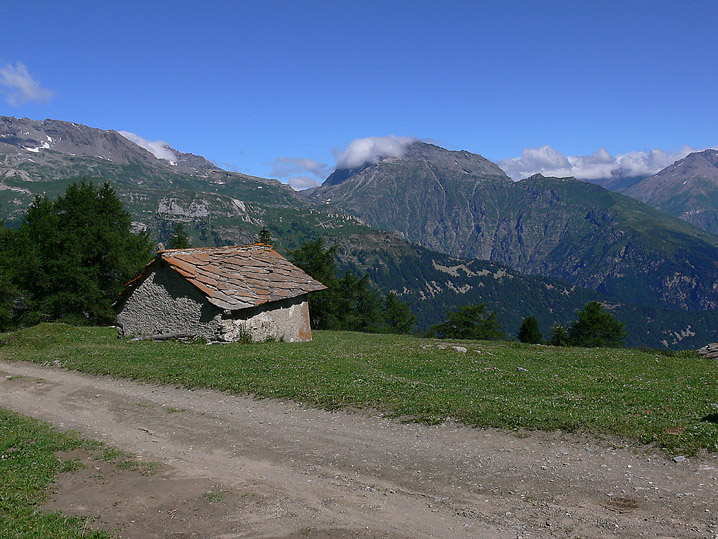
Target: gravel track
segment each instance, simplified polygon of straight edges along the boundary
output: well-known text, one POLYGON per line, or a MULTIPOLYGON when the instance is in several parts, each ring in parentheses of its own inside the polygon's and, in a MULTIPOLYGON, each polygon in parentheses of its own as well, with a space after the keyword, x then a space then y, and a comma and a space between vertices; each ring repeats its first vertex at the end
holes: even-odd
POLYGON ((307 408, 297 403, 230 395, 214 391, 157 386, 26 363, 0 361, 0 406, 82 433, 163 465, 162 473, 128 483, 108 478, 99 491, 89 483, 73 489, 71 480, 60 480, 59 489, 48 508, 83 514, 101 514, 103 524, 116 526, 121 537, 302 537, 612 537, 718 537, 718 456, 710 453, 676 462, 663 454, 569 434, 537 432, 521 437, 491 429, 469 428, 450 421, 434 426, 398 423, 368 412, 328 412, 307 408), (222 503, 201 504, 201 494, 210 490, 231 493, 222 503), (184 507, 180 516, 169 506, 184 507))

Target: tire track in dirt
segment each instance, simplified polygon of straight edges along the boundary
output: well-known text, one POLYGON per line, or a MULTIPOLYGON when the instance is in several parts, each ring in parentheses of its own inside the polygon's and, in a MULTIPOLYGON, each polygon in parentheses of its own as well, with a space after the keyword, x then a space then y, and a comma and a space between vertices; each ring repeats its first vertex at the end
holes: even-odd
MULTIPOLYGON (((184 525, 187 536, 291 536, 310 530, 320 536, 443 537, 636 536, 640 535, 718 537, 715 493, 718 489, 718 459, 713 454, 676 463, 658 454, 641 454, 625 448, 558 433, 534 433, 524 438, 490 429, 472 429, 450 422, 435 426, 403 424, 367 413, 327 412, 306 408, 296 403, 229 395, 219 392, 150 385, 17 362, 0 362, 0 406, 45 420, 167 465, 173 480, 163 483, 180 491, 193 481, 220 485, 229 490, 254 493, 259 503, 217 507, 217 518, 189 519, 184 525)), ((148 536, 148 522, 142 528, 124 523, 122 537, 148 536)))

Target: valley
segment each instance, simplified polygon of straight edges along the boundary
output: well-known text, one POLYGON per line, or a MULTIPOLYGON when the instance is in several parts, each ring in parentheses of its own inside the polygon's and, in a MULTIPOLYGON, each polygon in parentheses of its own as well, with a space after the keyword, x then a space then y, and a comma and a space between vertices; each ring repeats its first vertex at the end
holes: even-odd
POLYGON ((84 178, 98 183, 109 181, 132 216, 135 230, 147 230, 159 243, 167 240, 175 223, 184 223, 195 246, 254 243, 260 230, 268 228, 279 251, 285 253, 318 236, 337 246, 341 271, 366 272, 383 292, 394 291, 410 305, 418 320, 417 329, 423 331, 458 305, 482 302, 498 314, 504 331, 514 336, 524 316, 537 316, 545 336, 555 324, 569 324, 576 310, 592 299, 602 301, 628 326, 628 346, 695 348, 714 339, 718 318, 718 238, 624 196, 578 180, 534 177, 514 183, 493 163, 476 154, 449 151, 430 144, 414 143, 402 158, 386 158, 349 170, 336 170, 321 187, 302 194, 277 181, 223 170, 198 156, 174 151, 177 161, 163 160, 116 132, 51 120, 43 122, 3 117, 0 122, 0 206, 6 225, 16 226, 35 194, 57 197, 71 183, 84 178))

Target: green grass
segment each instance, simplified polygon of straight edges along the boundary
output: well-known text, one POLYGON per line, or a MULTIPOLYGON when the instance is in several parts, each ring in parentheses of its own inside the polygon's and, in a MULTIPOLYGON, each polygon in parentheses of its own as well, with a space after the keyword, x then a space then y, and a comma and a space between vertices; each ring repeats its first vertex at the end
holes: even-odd
POLYGON ((216 503, 220 502, 224 500, 226 496, 226 491, 220 490, 214 491, 208 491, 203 494, 203 498, 210 503, 216 503))
POLYGON ((431 424, 451 418, 472 426, 523 429, 579 431, 595 435, 614 435, 632 443, 652 444, 674 453, 692 454, 700 450, 718 451, 718 424, 703 420, 718 411, 718 363, 690 353, 665 354, 634 350, 564 348, 501 342, 461 342, 468 352, 437 348, 437 341, 409 336, 377 335, 343 332, 315 332, 313 343, 280 343, 205 345, 170 342, 133 342, 118 339, 113 329, 47 324, 0 336, 0 359, 51 362, 58 359, 65 368, 190 388, 204 387, 265 398, 291 399, 326 409, 373 408, 392 417, 431 424))
POLYGON ((68 451, 82 447, 92 449, 96 447, 96 443, 81 440, 77 435, 55 432, 46 424, 0 409, 0 537, 32 538, 47 537, 59 538, 82 537, 109 537, 104 533, 84 530, 86 519, 78 517, 71 517, 58 513, 44 514, 40 509, 47 495, 47 489, 56 474, 79 469, 82 465, 78 460, 71 460, 61 463, 54 453, 61 451, 68 451))
MULTIPOLYGON (((155 462, 151 462, 137 461, 134 455, 128 453, 120 449, 112 447, 104 447, 94 458, 94 460, 115 464, 117 470, 130 470, 135 471, 144 476, 153 475, 159 470, 159 464, 155 462)), ((100 475, 100 479, 105 479, 100 475)))

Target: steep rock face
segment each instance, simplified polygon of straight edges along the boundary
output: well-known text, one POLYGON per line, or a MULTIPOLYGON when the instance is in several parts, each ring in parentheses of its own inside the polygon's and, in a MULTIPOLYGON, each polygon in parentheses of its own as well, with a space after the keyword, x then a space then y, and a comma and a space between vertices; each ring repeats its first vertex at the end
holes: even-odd
POLYGON ((115 131, 106 131, 73 123, 54 120, 35 121, 26 118, 0 117, 0 152, 7 156, 5 162, 9 164, 18 163, 31 159, 37 163, 44 163, 48 155, 53 151, 75 156, 91 156, 126 164, 133 159, 152 161, 157 159, 151 153, 131 142, 115 131))
MULTIPOLYGON (((221 170, 202 157, 170 149, 175 160, 160 159, 121 134, 72 123, 52 120, 38 121, 0 116, 0 218, 12 226, 17 225, 35 194, 45 194, 52 198, 64 192, 68 184, 83 178, 95 182, 109 181, 133 217, 133 230, 146 230, 164 242, 176 222, 184 222, 194 242, 209 245, 252 243, 263 226, 287 213, 291 214, 290 225, 306 206, 306 201, 288 186, 277 181, 221 170)), ((337 220, 328 226, 354 226, 347 221, 337 220)), ((307 221, 314 222, 320 220, 319 216, 309 215, 307 221)))
POLYGON ((625 194, 642 201, 670 215, 677 217, 713 234, 718 234, 718 150, 709 149, 701 152, 692 153, 663 170, 626 189, 625 194))
POLYGON ((146 149, 141 147, 114 130, 102 130, 75 123, 49 119, 42 121, 0 116, 0 154, 6 156, 4 160, 6 165, 19 164, 29 160, 41 164, 49 164, 53 162, 52 157, 58 153, 74 157, 94 157, 125 165, 133 163, 141 163, 155 167, 167 167, 184 172, 195 172, 201 170, 219 171, 220 169, 203 157, 168 148, 177 158, 172 161, 158 158, 146 149))
POLYGON ((484 259, 504 263, 524 273, 550 276, 645 304, 668 304, 684 309, 712 309, 718 307, 718 291, 713 285, 718 279, 718 239, 659 213, 647 206, 594 185, 572 179, 545 178, 537 175, 520 182, 513 182, 495 166, 481 157, 463 152, 450 152, 434 146, 414 144, 402 158, 387 158, 359 169, 338 182, 329 179, 309 196, 311 200, 338 205, 373 226, 394 232, 427 248, 459 257, 484 259))
POLYGON ((514 183, 499 167, 482 157, 468 152, 449 151, 430 144, 417 142, 409 146, 401 158, 387 157, 372 165, 366 165, 353 170, 337 170, 317 189, 310 194, 310 199, 338 205, 363 219, 371 226, 397 232, 402 236, 425 247, 458 256, 488 258, 480 245, 469 237, 476 226, 476 215, 495 220, 496 216, 494 199, 501 198, 504 189, 514 183))

